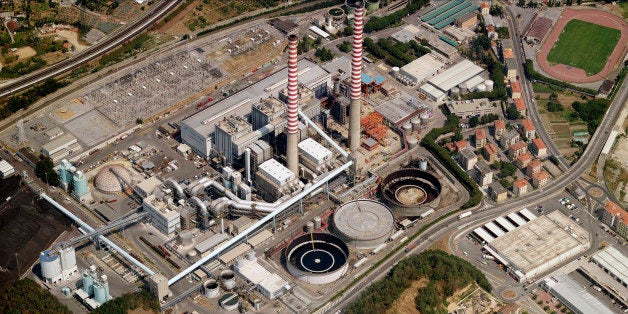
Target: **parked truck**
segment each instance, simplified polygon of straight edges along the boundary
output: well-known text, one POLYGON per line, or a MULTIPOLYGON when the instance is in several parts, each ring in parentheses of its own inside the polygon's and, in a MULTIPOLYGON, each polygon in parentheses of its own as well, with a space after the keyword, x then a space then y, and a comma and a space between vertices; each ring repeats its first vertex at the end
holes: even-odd
POLYGON ((433 209, 431 209, 425 212, 420 215, 420 219, 423 219, 434 213, 436 211, 433 209))
POLYGON ((491 255, 484 254, 483 257, 483 259, 491 260, 495 260, 495 258, 491 255))
POLYGON ((472 212, 473 211, 466 211, 468 212, 461 213, 458 217, 459 220, 463 219, 467 217, 471 216, 472 212))

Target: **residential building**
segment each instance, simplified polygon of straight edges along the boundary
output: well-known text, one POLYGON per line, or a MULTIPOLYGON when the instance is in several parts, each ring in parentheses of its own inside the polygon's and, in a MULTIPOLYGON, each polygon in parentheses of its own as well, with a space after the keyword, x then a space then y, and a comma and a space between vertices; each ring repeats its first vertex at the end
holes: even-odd
POLYGON ((457 152, 459 152, 464 149, 468 147, 469 146, 469 142, 465 140, 462 140, 454 142, 455 150, 457 152))
POLYGON ((489 15, 490 6, 486 2, 482 2, 480 5, 481 10, 481 14, 484 16, 489 15))
POLYGON ((469 148, 465 148, 460 151, 460 156, 461 164, 462 168, 468 171, 469 170, 473 169, 478 160, 477 157, 473 151, 469 148))
POLYGON ((493 163, 497 159, 498 149, 496 145, 492 143, 489 143, 483 147, 483 156, 488 163, 493 163))
POLYGON ((505 148, 506 148, 510 146, 515 143, 520 141, 520 134, 515 130, 510 130, 504 134, 500 141, 501 146, 505 148))
POLYGON ((531 151, 539 158, 543 158, 547 156, 547 149, 546 145, 542 139, 540 138, 534 138, 532 141, 531 151))
POLYGON ((508 150, 508 153, 511 159, 514 160, 521 155, 527 153, 527 145, 524 141, 520 141, 511 145, 508 150))
POLYGON ((483 128, 479 129, 476 129, 475 132, 475 148, 478 149, 479 149, 485 146, 486 144, 487 139, 486 134, 486 130, 483 128))
POLYGON ((530 177, 541 172, 542 164, 542 163, 539 159, 535 159, 531 161, 530 161, 526 168, 526 175, 528 175, 530 177))
POLYGON ((515 82, 517 79, 517 63, 515 58, 514 60, 514 54, 511 48, 509 49, 504 49, 504 61, 507 69, 506 78, 511 82, 515 82))
POLYGON ((505 121, 500 119, 494 121, 494 135, 495 139, 499 140, 504 134, 506 130, 506 128, 505 121))
POLYGON ((618 234, 625 238, 628 238, 628 213, 617 204, 611 201, 608 201, 605 206, 602 212, 602 221, 607 225, 613 229, 618 234))
POLYGON ((491 198, 492 199, 497 202, 499 202, 503 201, 507 199, 507 190, 497 181, 492 183, 489 186, 489 194, 491 198))
POLYGON ((513 100, 513 104, 515 108, 520 115, 522 117, 526 117, 527 113, 526 106, 524 101, 523 98, 514 98, 513 100))
POLYGON ((520 83, 515 81, 510 83, 511 91, 511 96, 513 99, 516 98, 520 98, 523 96, 521 95, 522 89, 520 83))
POLYGON ((525 153, 518 156, 515 161, 516 166, 521 169, 525 168, 532 160, 533 158, 531 154, 529 153, 525 153))
POLYGON ((485 187, 493 182, 493 171, 485 161, 481 160, 476 163, 474 167, 475 169, 475 178, 478 183, 481 187, 485 187))
POLYGON ((513 184, 513 192, 516 196, 520 196, 527 193, 529 190, 530 185, 528 181, 524 179, 517 179, 513 184))
POLYGON ((523 136, 531 140, 535 138, 535 127, 531 120, 529 119, 523 119, 521 122, 521 131, 523 136))
POLYGON ((538 173, 533 175, 532 178, 532 183, 534 187, 539 188, 540 188, 546 185, 549 181, 550 175, 545 171, 541 171, 538 173))

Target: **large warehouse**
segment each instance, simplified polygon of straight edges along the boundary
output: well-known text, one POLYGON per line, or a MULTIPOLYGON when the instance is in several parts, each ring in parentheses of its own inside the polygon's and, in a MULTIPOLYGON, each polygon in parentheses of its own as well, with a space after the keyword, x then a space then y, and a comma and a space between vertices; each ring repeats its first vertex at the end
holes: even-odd
MULTIPOLYGON (((287 86, 288 78, 288 68, 279 71, 231 96, 181 121, 181 133, 182 141, 193 149, 196 153, 205 158, 209 158, 212 147, 213 134, 218 123, 228 117, 235 116, 245 117, 251 113, 253 106, 261 99, 272 97, 279 98, 279 92, 287 86)), ((327 93, 327 87, 331 85, 331 74, 314 63, 305 59, 298 62, 298 74, 299 82, 314 92, 315 97, 319 98, 327 93)))
POLYGON ((461 92, 472 91, 474 90, 485 81, 482 75, 484 69, 469 60, 465 59, 430 79, 428 82, 420 87, 420 91, 426 94, 426 96, 435 101, 442 101, 447 93, 455 87, 459 88, 461 92))
POLYGON ((426 54, 404 66, 400 70, 399 75, 403 76, 407 78, 415 84, 417 84, 423 81, 439 71, 445 64, 439 60, 431 54, 426 54))
POLYGON ((523 224, 519 224, 520 218, 533 218, 526 209, 527 213, 520 215, 510 215, 501 217, 486 225, 486 229, 480 228, 474 229, 474 234, 488 243, 483 247, 507 267, 510 275, 517 280, 521 282, 537 276, 550 269, 558 264, 587 250, 590 246, 589 236, 588 232, 559 211, 554 211, 546 215, 531 219, 523 224))

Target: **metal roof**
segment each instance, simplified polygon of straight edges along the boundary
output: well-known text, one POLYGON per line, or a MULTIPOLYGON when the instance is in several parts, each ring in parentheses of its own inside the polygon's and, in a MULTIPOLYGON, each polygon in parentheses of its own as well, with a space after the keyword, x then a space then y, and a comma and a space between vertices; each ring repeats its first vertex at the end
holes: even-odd
POLYGON ((606 269, 614 276, 620 279, 623 283, 628 283, 628 257, 614 247, 610 246, 603 250, 598 252, 592 256, 592 260, 606 269))
POLYGON ((573 279, 562 273, 560 273, 545 279, 544 283, 550 288, 550 292, 557 297, 562 302, 568 304, 571 309, 573 310, 577 309, 578 312, 583 313, 587 313, 610 314, 614 312, 605 305, 596 297, 589 292, 573 279))
POLYGON ((200 253, 204 253, 211 249, 212 248, 225 241, 229 238, 227 234, 223 233, 219 233, 214 235, 203 241, 195 246, 195 249, 200 253))
POLYGON ((332 155, 333 155, 331 151, 322 145, 311 138, 307 138, 299 143, 298 146, 300 152, 307 156, 314 161, 318 163, 331 159, 332 155))
POLYGON ((443 91, 448 91, 453 87, 458 85, 483 72, 484 70, 480 67, 469 60, 465 59, 460 62, 449 68, 433 78, 429 79, 429 83, 437 87, 443 91))
POLYGON ((293 178, 295 178, 295 174, 290 170, 274 159, 270 159, 262 163, 259 167, 259 171, 267 177, 276 183, 276 184, 281 185, 286 183, 293 178))
POLYGON ((422 81, 442 68, 445 64, 439 60, 435 58, 435 56, 431 54, 426 54, 411 62, 402 67, 401 70, 406 73, 415 77, 418 83, 422 81))
POLYGON ((526 223, 527 222, 516 213, 512 213, 507 216, 507 217, 511 219, 517 226, 520 226, 526 223))

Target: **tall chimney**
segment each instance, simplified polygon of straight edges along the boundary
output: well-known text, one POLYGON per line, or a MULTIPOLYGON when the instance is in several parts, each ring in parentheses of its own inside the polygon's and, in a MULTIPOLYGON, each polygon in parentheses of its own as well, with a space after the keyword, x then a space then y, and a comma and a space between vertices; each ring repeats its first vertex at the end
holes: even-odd
POLYGON ((286 155, 287 159, 287 167, 298 177, 299 173, 298 168, 298 100, 298 65, 297 55, 298 37, 294 34, 289 36, 288 51, 288 81, 287 128, 287 151, 286 155))
POLYGON ((349 118, 349 139, 350 149, 352 153, 356 152, 360 144, 360 134, 361 130, 360 123, 361 99, 361 85, 362 65, 363 23, 364 3, 358 0, 354 5, 354 22, 353 45, 351 68, 351 84, 349 118))

